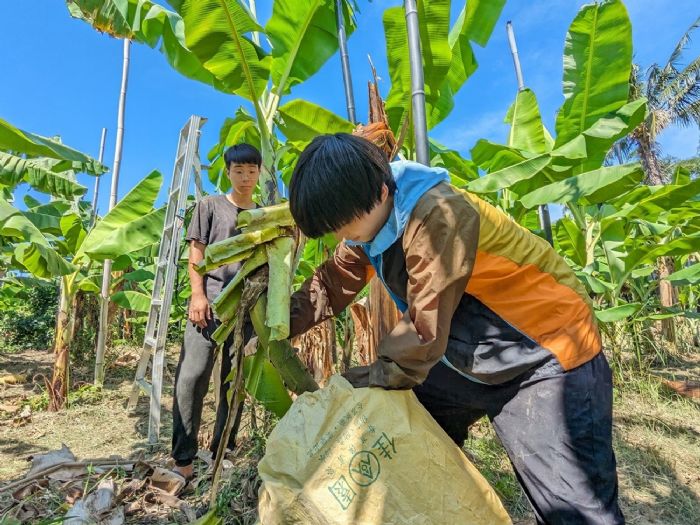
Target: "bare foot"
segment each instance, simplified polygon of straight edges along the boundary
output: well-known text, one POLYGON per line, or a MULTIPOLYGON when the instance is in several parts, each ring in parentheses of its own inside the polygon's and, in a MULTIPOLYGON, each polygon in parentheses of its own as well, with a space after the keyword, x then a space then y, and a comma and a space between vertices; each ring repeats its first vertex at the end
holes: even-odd
POLYGON ((175 466, 172 471, 184 477, 185 480, 189 480, 193 477, 194 471, 193 465, 192 463, 186 466, 175 466))

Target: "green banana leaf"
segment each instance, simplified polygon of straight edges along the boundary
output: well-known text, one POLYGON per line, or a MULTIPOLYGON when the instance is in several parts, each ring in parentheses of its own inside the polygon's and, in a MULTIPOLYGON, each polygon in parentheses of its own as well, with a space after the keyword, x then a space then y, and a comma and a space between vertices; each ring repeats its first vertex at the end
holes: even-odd
POLYGON ((66 243, 71 253, 76 253, 86 236, 86 232, 78 215, 74 213, 68 213, 60 219, 60 227, 66 243))
POLYGON ((645 118, 647 113, 647 101, 643 97, 621 107, 613 113, 599 118, 590 127, 567 142, 560 145, 552 151, 555 166, 575 166, 578 173, 600 167, 610 149, 615 142, 633 132, 645 118))
POLYGON ((511 124, 508 140, 508 147, 537 154, 541 154, 551 150, 545 138, 544 128, 535 94, 529 89, 524 89, 519 91, 514 102, 509 109, 504 121, 511 124))
POLYGON ((166 213, 166 205, 160 208, 134 220, 119 226, 96 242, 96 241, 82 251, 92 259, 98 261, 115 258, 126 253, 130 253, 153 245, 161 241, 166 213))
POLYGON ((76 267, 61 257, 51 246, 37 242, 24 242, 15 246, 14 257, 18 263, 35 276, 43 278, 52 278, 58 276, 68 275, 76 271, 76 267))
POLYGON ((464 18, 464 22, 461 31, 472 41, 483 47, 485 47, 493 31, 507 0, 469 0, 459 16, 464 18))
MULTIPOLYGON (((506 0, 470 0, 461 11, 454 25, 449 28, 450 1, 446 0, 433 1, 419 0, 417 4, 425 85, 428 128, 432 128, 448 116, 454 105, 453 97, 478 67, 470 41, 484 46, 490 36, 504 6, 506 0)), ((402 7, 393 7, 386 10, 383 17, 389 72, 392 86, 386 102, 387 113, 391 128, 397 132, 408 113, 411 104, 410 69, 405 14, 402 7)))
POLYGON ((565 101, 559 111, 556 120, 556 147, 568 142, 588 129, 600 118, 617 110, 628 102, 629 84, 632 56, 632 35, 631 24, 624 4, 619 0, 607 0, 583 6, 569 28, 565 41, 563 87, 565 101))
POLYGON ((87 191, 86 187, 76 182, 72 172, 62 173, 53 171, 46 166, 61 162, 54 159, 36 158, 27 159, 11 154, 0 151, 0 183, 12 188, 21 182, 26 182, 36 190, 58 197, 70 198, 82 195, 87 191), (46 162, 50 160, 54 162, 46 162))
POLYGON ((174 69, 185 76, 213 86, 218 89, 227 91, 223 83, 218 80, 211 71, 207 70, 198 59, 187 47, 185 40, 185 25, 179 15, 149 0, 67 0, 67 6, 71 15, 89 23, 100 32, 105 32, 117 38, 126 38, 155 48, 159 45, 160 50, 174 69))
POLYGON ((623 199, 612 204, 617 207, 622 207, 619 211, 607 217, 604 222, 624 217, 630 219, 640 217, 650 220, 654 220, 661 214, 678 207, 700 194, 700 178, 682 185, 669 185, 654 187, 647 187, 648 196, 641 197, 642 192, 637 192, 633 198, 626 201, 623 199))
MULTIPOLYGON (((417 0, 418 17, 426 97, 426 112, 430 114, 433 106, 440 97, 439 90, 450 68, 452 53, 448 39, 449 31, 450 0, 417 0)), ((411 84, 409 55, 405 13, 403 7, 391 7, 384 11, 383 22, 385 31, 386 49, 391 84, 391 88, 386 100, 386 110, 390 125, 394 131, 398 131, 409 110, 411 103, 411 84)))
POLYGON ((48 214, 36 213, 32 211, 24 211, 23 215, 43 233, 51 234, 57 236, 61 236, 63 233, 60 226, 61 216, 59 216, 48 214))
POLYGON ((605 167, 543 186, 523 196, 521 202, 527 208, 532 208, 542 204, 555 203, 581 202, 585 204, 593 204, 605 202, 637 186, 645 176, 640 163, 618 165, 605 167))
POLYGON ((221 0, 169 0, 169 3, 182 18, 185 32, 185 45, 197 58, 204 68, 208 71, 230 92, 240 95, 257 104, 269 77, 269 56, 259 47, 254 44, 246 35, 252 32, 262 33, 263 29, 255 20, 245 4, 237 1, 221 0))
MULTIPOLYGON (((115 258, 106 255, 105 247, 98 249, 99 246, 107 241, 107 246, 114 247, 114 241, 119 234, 119 229, 126 227, 133 222, 141 220, 140 226, 153 228, 154 219, 151 213, 162 183, 163 177, 159 172, 154 170, 143 179, 128 193, 117 204, 112 210, 97 223, 84 240, 75 257, 76 262, 90 253, 103 258, 115 258), (144 218, 151 215, 149 219, 144 218)), ((163 230, 157 233, 152 229, 145 229, 142 233, 132 228, 133 233, 137 234, 140 238, 130 239, 125 239, 126 243, 122 246, 119 255, 131 252, 148 245, 148 240, 152 244, 159 240, 163 230)))
MULTIPOLYGON (((265 27, 265 31, 272 45, 271 77, 274 92, 280 95, 288 92, 294 86, 306 80, 318 71, 321 67, 338 49, 335 0, 309 0, 301 2, 294 0, 275 0, 273 4, 272 15, 265 27)), ((347 0, 341 2, 346 33, 349 37, 356 27, 351 6, 347 0)))
POLYGON ((92 158, 78 151, 64 145, 60 141, 20 130, 4 120, 0 118, 0 150, 9 151, 34 156, 48 157, 63 161, 61 168, 65 170, 70 168, 93 175, 98 175, 106 172, 107 168, 92 158))
POLYGON ((641 303, 630 303, 601 310, 596 310, 595 313, 596 318, 601 322, 606 323, 611 323, 623 320, 637 313, 643 306, 641 303))
POLYGON ((690 285, 696 284, 700 282, 700 263, 696 263, 692 265, 677 271, 669 275, 664 279, 677 286, 690 285))
POLYGON ((625 268, 627 273, 631 273, 635 269, 641 265, 646 263, 650 263, 663 256, 673 256, 686 255, 700 250, 700 232, 695 234, 682 236, 660 245, 653 247, 646 246, 638 248, 629 253, 625 259, 625 268))
POLYGON ((137 291, 126 290, 128 291, 119 291, 109 297, 114 303, 126 309, 146 313, 150 311, 151 296, 145 294, 137 291))
POLYGON ((281 119, 279 123, 280 130, 290 140, 294 141, 307 142, 320 134, 343 132, 350 133, 353 129, 352 123, 328 110, 311 102, 300 99, 296 99, 278 108, 281 119))
POLYGON ((244 358, 243 365, 246 391, 264 406, 268 410, 278 417, 282 417, 291 406, 292 401, 279 373, 269 360, 264 349, 260 345, 254 355, 244 358))
POLYGON ((497 144, 481 138, 470 151, 472 161, 478 166, 490 173, 515 165, 531 158, 532 156, 526 156, 520 151, 501 144, 497 144))
POLYGON ((573 220, 565 217, 556 222, 554 231, 557 249, 575 263, 581 267, 586 266, 587 253, 586 252, 586 243, 585 238, 582 232, 573 220))
POLYGON ((502 189, 509 188, 518 193, 523 194, 534 190, 543 184, 549 182, 547 174, 544 170, 549 164, 551 160, 551 156, 545 153, 504 168, 472 181, 467 186, 468 190, 477 193, 488 193, 502 189))
POLYGON ((455 150, 450 149, 446 147, 434 140, 430 139, 429 144, 431 161, 430 162, 431 166, 444 167, 450 174, 452 184, 460 188, 465 187, 468 181, 478 178, 478 169, 475 163, 471 160, 465 159, 455 150))

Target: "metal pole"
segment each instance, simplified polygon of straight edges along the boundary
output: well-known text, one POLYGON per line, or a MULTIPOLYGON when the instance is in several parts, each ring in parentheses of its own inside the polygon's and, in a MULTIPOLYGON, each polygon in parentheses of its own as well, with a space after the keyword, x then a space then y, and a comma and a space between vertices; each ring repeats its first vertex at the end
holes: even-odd
POLYGON ((526 88, 525 87, 518 52, 514 34, 512 24, 509 20, 506 25, 507 35, 514 64, 517 82, 518 84, 518 90, 521 91, 526 88))
POLYGON ((415 0, 405 0, 404 4, 408 38, 411 78, 412 100, 412 114, 414 133, 414 139, 416 151, 416 160, 425 165, 429 165, 429 149, 428 145, 424 82, 418 16, 415 0))
MULTIPOLYGON (((525 88, 520 61, 516 42, 513 27, 511 21, 507 21, 506 27, 507 35, 511 52, 513 59, 516 77, 519 91, 525 90, 525 88)), ((548 204, 538 206, 538 212, 540 227, 544 233, 545 237, 551 246, 553 244, 553 240, 550 215, 549 213, 548 204)))
MULTIPOLYGON (((92 203, 91 217, 89 227, 91 229, 93 228, 96 220, 97 212, 97 203, 99 192, 99 188, 101 176, 96 178, 93 196, 92 203)), ((107 128, 102 128, 101 138, 99 150, 98 161, 102 164, 103 160, 104 150, 106 138, 107 128)))
POLYGON ((347 47, 347 40, 342 6, 343 0, 336 0, 336 18, 338 38, 340 53, 345 93, 348 118, 354 125, 357 121, 356 117, 351 72, 349 62, 349 57, 347 47))
MULTIPOLYGON (((124 130, 124 121, 130 53, 130 40, 124 38, 123 45, 123 61, 122 78, 118 110, 118 116, 116 140, 110 192, 109 210, 113 209, 117 202, 118 183, 121 161, 124 130)), ((109 294, 112 260, 105 260, 103 267, 103 276, 101 293, 100 314, 95 366, 95 386, 102 386, 104 379, 104 359, 106 343, 106 334, 108 321, 109 294)))

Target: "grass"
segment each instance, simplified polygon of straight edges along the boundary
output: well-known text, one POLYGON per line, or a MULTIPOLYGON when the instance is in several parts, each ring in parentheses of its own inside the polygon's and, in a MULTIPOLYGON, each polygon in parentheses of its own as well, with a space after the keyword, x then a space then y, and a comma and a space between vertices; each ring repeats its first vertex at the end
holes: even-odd
MULTIPOLYGON (((695 525, 700 515, 700 405, 666 389, 655 375, 625 375, 616 386, 614 393, 614 447, 617 458, 621 506, 629 524, 695 525)), ((491 425, 484 419, 472 427, 469 438, 464 447, 473 462, 495 489, 515 522, 534 523, 527 501, 516 479, 505 451, 499 442, 491 425)))

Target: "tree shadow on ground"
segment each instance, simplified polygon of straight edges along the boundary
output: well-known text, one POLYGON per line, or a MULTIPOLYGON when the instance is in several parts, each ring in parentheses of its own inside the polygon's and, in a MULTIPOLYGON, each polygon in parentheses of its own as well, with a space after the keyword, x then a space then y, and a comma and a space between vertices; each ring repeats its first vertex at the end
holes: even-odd
MULTIPOLYGON (((615 440, 615 448, 618 459, 618 470, 623 488, 620 498, 627 521, 630 525, 635 524, 662 523, 666 525, 695 525, 700 514, 700 500, 695 492, 689 488, 687 482, 679 478, 674 466, 655 448, 636 443, 632 444, 617 436, 615 440)), ((682 457, 677 461, 683 461, 682 457)))

